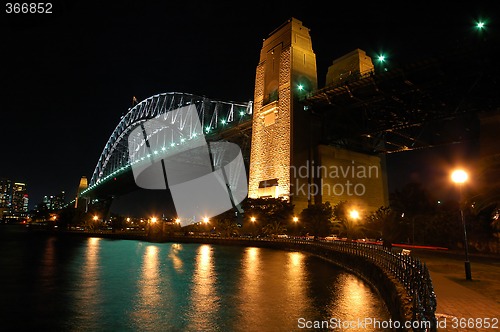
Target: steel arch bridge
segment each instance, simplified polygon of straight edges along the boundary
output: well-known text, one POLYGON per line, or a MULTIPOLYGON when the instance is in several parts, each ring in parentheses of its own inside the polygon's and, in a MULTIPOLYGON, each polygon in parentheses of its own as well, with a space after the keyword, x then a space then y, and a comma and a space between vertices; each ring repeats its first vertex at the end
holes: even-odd
MULTIPOLYGON (((141 160, 132 160, 129 156, 128 135, 138 126, 151 119, 159 119, 181 129, 187 126, 193 127, 189 135, 205 135, 206 139, 218 140, 226 133, 251 126, 252 109, 252 102, 230 102, 214 100, 204 97, 187 93, 173 92, 167 92, 152 96, 143 100, 130 109, 121 119, 106 143, 95 168, 87 189, 81 192, 81 196, 90 196, 95 189, 124 173, 130 172, 132 163, 140 162, 141 160), (198 123, 198 119, 179 116, 174 110, 191 105, 195 105, 201 126, 191 126, 191 123, 198 123)), ((186 138, 173 137, 169 140, 162 142, 162 151, 173 149, 186 138)))

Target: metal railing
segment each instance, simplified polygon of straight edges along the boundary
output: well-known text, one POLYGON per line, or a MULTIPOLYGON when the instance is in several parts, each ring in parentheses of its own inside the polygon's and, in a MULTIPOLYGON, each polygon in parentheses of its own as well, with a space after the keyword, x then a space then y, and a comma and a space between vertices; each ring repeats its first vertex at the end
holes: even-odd
MULTIPOLYGON (((437 305, 436 296, 428 268, 425 263, 423 263, 417 258, 410 255, 403 255, 400 253, 396 253, 380 245, 355 242, 341 241, 321 242, 312 242, 311 244, 344 253, 363 257, 380 267, 384 271, 396 277, 405 289, 407 294, 411 300, 412 304, 413 321, 426 322, 432 327, 430 330, 435 330, 436 322, 435 312, 437 305)), ((425 326, 425 324, 420 325, 425 326)))

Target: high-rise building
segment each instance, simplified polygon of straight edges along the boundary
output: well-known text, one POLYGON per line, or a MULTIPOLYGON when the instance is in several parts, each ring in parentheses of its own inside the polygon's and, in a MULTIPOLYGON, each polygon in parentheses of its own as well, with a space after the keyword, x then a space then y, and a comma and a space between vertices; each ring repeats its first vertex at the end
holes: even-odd
POLYGON ((11 180, 3 178, 0 178, 0 209, 10 209, 12 193, 12 184, 11 180))
POLYGON ((13 186, 12 189, 11 210, 10 208, 11 213, 24 213, 28 212, 28 199, 27 188, 25 183, 20 183, 16 182, 13 186))
POLYGON ((61 193, 57 195, 44 196, 43 200, 43 204, 45 205, 48 210, 59 210, 63 208, 65 203, 65 192, 61 190, 61 193))
POLYGON ((29 200, 28 198, 27 187, 25 183, 15 182, 13 183, 9 180, 3 180, 1 185, 2 191, 1 197, 2 197, 3 204, 7 204, 7 207, 0 208, 0 218, 7 222, 16 222, 25 221, 28 217, 28 206, 29 200), (6 197, 10 194, 10 200, 6 197))
POLYGON ((12 184, 11 180, 3 178, 0 178, 0 220, 4 218, 4 214, 8 213, 10 209, 12 193, 12 184))

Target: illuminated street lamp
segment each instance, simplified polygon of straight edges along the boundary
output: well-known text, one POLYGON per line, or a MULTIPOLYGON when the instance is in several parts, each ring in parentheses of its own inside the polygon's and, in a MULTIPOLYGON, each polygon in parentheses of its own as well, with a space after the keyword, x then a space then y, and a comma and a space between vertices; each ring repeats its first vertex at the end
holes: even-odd
POLYGON ((359 212, 356 210, 351 210, 349 214, 351 219, 356 220, 360 218, 359 212))
POLYGON ((209 219, 208 217, 204 217, 203 220, 203 221, 206 225, 207 223, 208 225, 209 219))
POLYGON ((256 219, 255 217, 251 217, 250 221, 251 219, 251 223, 252 221, 253 223, 257 220, 256 219))
POLYGON ((299 219, 297 218, 299 217, 294 216, 293 219, 294 222, 297 223, 299 219))
POLYGON ((180 224, 181 220, 178 218, 174 220, 176 221, 175 222, 178 224, 180 224))
POLYGON ((151 220, 152 223, 156 223, 157 222, 157 218, 156 217, 152 217, 151 220))
POLYGON ((465 270, 466 280, 472 280, 471 274, 471 270, 468 251, 468 242, 467 237, 466 226, 465 222, 464 215, 461 203, 462 199, 462 184, 466 182, 468 178, 468 174, 463 170, 456 170, 452 172, 451 177, 452 181, 457 184, 459 188, 460 210, 461 221, 463 226, 464 241, 465 255, 465 260, 464 264, 465 266, 465 270))
POLYGON ((97 221, 98 220, 98 216, 96 215, 94 215, 93 218, 94 221, 97 221))

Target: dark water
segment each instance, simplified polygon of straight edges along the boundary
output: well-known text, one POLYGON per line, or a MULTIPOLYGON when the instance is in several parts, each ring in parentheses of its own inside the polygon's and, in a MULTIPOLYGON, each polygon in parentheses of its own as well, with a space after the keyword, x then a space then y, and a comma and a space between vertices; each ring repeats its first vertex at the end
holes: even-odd
MULTIPOLYGON (((363 281, 339 268, 307 254, 267 249, 193 244, 153 243, 129 240, 113 240, 94 238, 68 238, 28 233, 13 226, 0 226, 0 331, 258 331, 299 331, 299 318, 305 321, 340 319, 346 321, 369 317, 388 321, 389 314, 381 299, 363 281)), ((368 331, 373 329, 352 328, 347 331, 368 331)))

